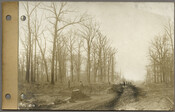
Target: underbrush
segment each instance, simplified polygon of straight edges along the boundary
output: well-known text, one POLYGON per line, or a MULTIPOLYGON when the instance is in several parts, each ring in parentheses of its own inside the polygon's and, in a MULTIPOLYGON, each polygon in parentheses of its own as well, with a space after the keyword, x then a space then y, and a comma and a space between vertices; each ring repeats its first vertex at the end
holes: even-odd
POLYGON ((60 105, 72 101, 70 100, 66 100, 69 99, 72 95, 72 91, 76 89, 78 89, 84 94, 89 96, 102 94, 106 94, 106 90, 112 85, 102 84, 98 84, 84 85, 83 87, 77 86, 72 86, 69 89, 67 85, 60 84, 58 83, 54 85, 52 85, 49 83, 42 83, 44 84, 34 83, 30 84, 26 83, 21 83, 23 84, 19 84, 19 105, 20 108, 38 109, 49 108, 53 107, 56 105, 60 105), (21 94, 25 95, 24 99, 21 99, 21 94))

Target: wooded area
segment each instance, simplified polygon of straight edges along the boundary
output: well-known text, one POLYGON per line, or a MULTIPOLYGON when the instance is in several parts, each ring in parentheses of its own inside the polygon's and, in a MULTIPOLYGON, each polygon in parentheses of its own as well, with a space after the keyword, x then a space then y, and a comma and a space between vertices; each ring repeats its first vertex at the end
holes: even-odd
POLYGON ((174 4, 144 3, 116 3, 112 2, 108 3, 104 2, 75 2, 19 2, 19 41, 18 70, 19 75, 18 86, 18 108, 32 110, 78 110, 173 110, 174 104, 173 100, 174 98, 174 23, 172 19, 172 13, 167 14, 163 11, 165 7, 174 13, 174 4))
POLYGON ((164 83, 169 84, 173 86, 174 84, 174 30, 173 23, 169 22, 167 26, 166 24, 164 27, 164 33, 161 35, 159 35, 155 36, 154 40, 151 41, 151 44, 149 48, 149 53, 150 65, 147 65, 147 70, 146 83, 164 83))
POLYGON ((19 80, 24 81, 28 83, 41 83, 48 82, 52 84, 58 83, 63 84, 67 84, 70 80, 71 84, 77 84, 81 81, 86 84, 99 83, 106 83, 110 84, 116 80, 121 80, 121 75, 117 74, 116 67, 116 62, 115 55, 117 55, 117 49, 112 47, 109 38, 104 35, 100 30, 100 25, 95 20, 95 19, 86 14, 82 14, 77 16, 69 17, 69 15, 74 15, 75 11, 72 10, 67 7, 67 3, 62 2, 58 3, 48 3, 50 4, 39 3, 31 4, 27 2, 23 4, 23 5, 27 19, 26 20, 27 22, 25 26, 22 26, 23 31, 25 32, 25 36, 20 36, 20 42, 24 50, 19 51, 19 80), (44 15, 44 11, 45 12, 49 13, 49 16, 44 15), (38 10, 43 13, 39 15, 38 10), (49 25, 43 23, 47 22, 49 25), (49 32, 49 37, 47 36, 49 32))

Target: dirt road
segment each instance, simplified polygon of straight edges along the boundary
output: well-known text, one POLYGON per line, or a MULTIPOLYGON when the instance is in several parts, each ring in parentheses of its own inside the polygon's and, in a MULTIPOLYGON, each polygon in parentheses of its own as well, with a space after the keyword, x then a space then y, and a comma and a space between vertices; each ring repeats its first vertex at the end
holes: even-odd
MULTIPOLYGON (((105 100, 97 100, 93 101, 92 99, 91 103, 85 103, 85 105, 88 105, 88 108, 82 108, 85 110, 89 109, 90 110, 174 110, 174 103, 172 99, 173 95, 173 89, 171 88, 163 88, 159 87, 158 89, 154 88, 153 90, 148 90, 144 88, 140 88, 130 84, 131 85, 116 85, 113 87, 113 91, 116 93, 111 95, 113 95, 113 97, 107 97, 107 95, 106 94, 106 99, 104 98, 105 100), (92 105, 94 106, 91 106, 92 105)), ((76 109, 75 107, 74 109, 76 109)))
POLYGON ((131 91, 131 88, 127 87, 124 90, 123 94, 121 95, 120 99, 114 109, 117 110, 160 110, 165 111, 170 110, 174 110, 174 104, 173 97, 174 95, 173 88, 167 88, 161 87, 153 88, 152 90, 148 90, 144 88, 136 88, 136 92, 133 88, 131 91), (135 91, 135 94, 134 92, 135 91))
POLYGON ((119 85, 115 85, 111 88, 113 92, 114 93, 101 95, 95 96, 91 96, 91 99, 88 101, 77 101, 76 103, 72 103, 65 105, 64 105, 57 107, 56 105, 55 109, 59 109, 64 110, 64 109, 73 110, 117 110, 119 105, 121 105, 121 103, 125 102, 125 100, 130 102, 131 100, 136 101, 138 97, 139 93, 138 89, 135 86, 131 85, 125 85, 127 86, 119 85))
POLYGON ((93 94, 89 94, 90 98, 88 99, 81 100, 77 100, 73 102, 68 102, 62 101, 65 99, 69 97, 71 93, 64 90, 64 93, 63 91, 58 94, 46 94, 41 95, 36 94, 34 95, 36 99, 31 99, 27 100, 31 103, 27 103, 27 101, 23 102, 22 105, 28 105, 28 104, 32 106, 33 102, 35 105, 34 107, 28 109, 37 109, 45 110, 43 109, 50 110, 48 109, 57 110, 173 110, 174 103, 172 99, 174 94, 172 88, 160 88, 160 87, 156 89, 154 88, 151 90, 146 89, 143 87, 137 87, 131 84, 128 84, 124 86, 123 84, 119 84, 117 85, 113 85, 110 89, 110 90, 106 92, 102 92, 102 94, 98 94, 94 95, 93 94))

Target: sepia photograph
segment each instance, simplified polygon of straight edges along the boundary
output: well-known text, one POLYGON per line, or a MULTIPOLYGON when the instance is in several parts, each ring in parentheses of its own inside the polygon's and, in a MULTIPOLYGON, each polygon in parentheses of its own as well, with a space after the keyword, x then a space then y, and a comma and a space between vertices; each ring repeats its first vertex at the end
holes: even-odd
POLYGON ((18 67, 18 109, 25 110, 162 110, 174 110, 174 2, 61 2, 35 2, 19 1, 19 22, 18 67))

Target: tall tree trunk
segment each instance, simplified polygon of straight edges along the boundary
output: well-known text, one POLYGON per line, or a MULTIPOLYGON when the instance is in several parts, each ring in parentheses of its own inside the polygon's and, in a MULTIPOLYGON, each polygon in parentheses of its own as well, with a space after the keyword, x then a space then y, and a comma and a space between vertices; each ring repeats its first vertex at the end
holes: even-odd
POLYGON ((27 47, 26 58, 26 80, 29 84, 29 70, 28 68, 29 64, 29 55, 28 50, 29 52, 29 47, 27 47))
POLYGON ((49 81, 48 68, 46 58, 45 60, 45 55, 40 44, 39 45, 39 41, 37 37, 36 36, 37 43, 39 47, 41 53, 42 59, 44 62, 45 69, 47 80, 48 83, 49 81))
POLYGON ((28 53, 28 57, 27 61, 28 59, 27 64, 26 73, 26 77, 28 84, 30 81, 30 75, 31 71, 30 73, 31 62, 30 64, 31 60, 31 32, 30 21, 30 17, 28 14, 27 18, 28 16, 28 49, 29 47, 28 51, 29 49, 28 53))
POLYGON ((71 58, 71 63, 70 67, 71 73, 71 81, 74 82, 74 78, 73 69, 73 59, 72 48, 70 52, 71 58))
POLYGON ((110 78, 109 80, 110 75, 109 77, 110 72, 111 62, 111 57, 110 55, 108 62, 108 71, 107 75, 108 73, 107 78, 109 84, 110 82, 110 78))
POLYGON ((34 74, 33 71, 34 73, 33 68, 33 41, 31 44, 31 82, 34 82, 34 74))
POLYGON ((55 24, 54 27, 55 25, 54 32, 54 38, 53 45, 52 54, 51 67, 51 84, 54 84, 54 70, 55 56, 56 43, 57 37, 57 24, 58 22, 56 18, 55 24))
POLYGON ((55 74, 55 81, 57 81, 57 75, 58 63, 58 54, 56 50, 56 61, 55 74))
POLYGON ((38 58, 36 60, 37 67, 36 65, 36 70, 37 82, 39 82, 39 72, 38 74, 39 69, 38 71, 39 65, 38 67, 39 63, 38 58))
POLYGON ((96 83, 97 73, 97 67, 98 69, 96 61, 95 53, 94 51, 93 62, 93 73, 94 79, 94 83, 96 83))
MULTIPOLYGON (((87 81, 89 85, 90 83, 90 67, 91 69, 90 64, 90 45, 88 45, 88 52, 87 56, 88 54, 87 65, 87 81)), ((89 44, 89 43, 88 42, 88 44, 89 44)))
POLYGON ((34 42, 35 46, 34 55, 34 73, 33 71, 35 78, 34 82, 35 80, 36 82, 36 38, 35 36, 35 41, 34 42))
POLYGON ((51 84, 54 84, 54 63, 55 59, 54 61, 55 57, 55 41, 53 45, 52 55, 51 68, 51 84))
POLYGON ((62 63, 60 58, 59 63, 59 79, 62 84, 62 63))
POLYGON ((59 51, 59 56, 58 60, 59 66, 59 80, 61 84, 63 81, 63 61, 62 63, 63 59, 64 55, 63 57, 64 53, 63 55, 60 48, 59 51))
POLYGON ((114 66, 115 68, 114 61, 114 55, 112 55, 112 70, 111 77, 111 81, 114 82, 114 66))
POLYGON ((103 78, 103 73, 102 62, 102 58, 101 54, 102 56, 101 52, 101 48, 100 47, 99 54, 99 64, 100 74, 99 72, 100 78, 100 82, 102 82, 103 78))
POLYGON ((103 71, 104 69, 103 76, 103 81, 106 82, 106 54, 104 50, 103 56, 104 54, 103 61, 103 71))
POLYGON ((65 82, 66 80, 67 69, 65 68, 67 68, 66 63, 66 54, 67 56, 66 52, 67 52, 65 49, 63 55, 64 53, 63 58, 62 67, 63 65, 62 70, 62 74, 63 72, 62 78, 62 82, 65 82))
POLYGON ((81 60, 80 47, 79 45, 78 54, 78 61, 77 74, 77 80, 79 83, 80 79, 80 73, 81 61, 80 63, 81 60))

